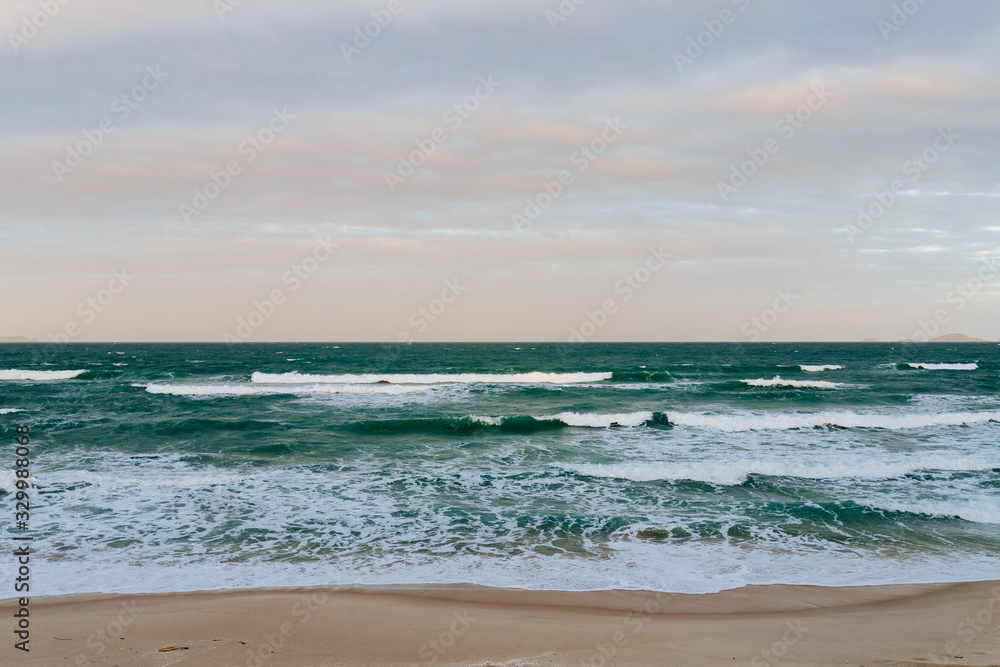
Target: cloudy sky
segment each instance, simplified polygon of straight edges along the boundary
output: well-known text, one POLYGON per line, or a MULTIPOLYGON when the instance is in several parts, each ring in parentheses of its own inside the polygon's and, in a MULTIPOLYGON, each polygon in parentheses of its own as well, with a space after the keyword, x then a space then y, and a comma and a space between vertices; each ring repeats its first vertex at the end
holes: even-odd
POLYGON ((740 0, 654 2, 637 0, 395 0, 322 2, 315 0, 6 0, 0 7, 0 116, 0 334, 80 341, 369 340, 565 341, 576 331, 586 340, 736 341, 900 339, 926 329, 1000 338, 1000 4, 989 0, 943 2, 740 0))

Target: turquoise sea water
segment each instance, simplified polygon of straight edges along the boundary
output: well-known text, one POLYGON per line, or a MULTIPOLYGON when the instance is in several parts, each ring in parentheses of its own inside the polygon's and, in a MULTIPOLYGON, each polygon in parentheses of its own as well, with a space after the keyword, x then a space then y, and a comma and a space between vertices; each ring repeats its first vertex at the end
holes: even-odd
MULTIPOLYGON (((17 423, 32 428, 37 594, 95 591, 158 591, 301 584, 465 582, 534 588, 587 589, 619 587, 698 592, 756 583, 850 584, 1000 578, 1000 347, 996 344, 595 344, 574 345, 524 344, 0 345, 0 431, 11 446, 17 423)), ((4 505, 12 505, 13 473, 2 478, 4 505)))

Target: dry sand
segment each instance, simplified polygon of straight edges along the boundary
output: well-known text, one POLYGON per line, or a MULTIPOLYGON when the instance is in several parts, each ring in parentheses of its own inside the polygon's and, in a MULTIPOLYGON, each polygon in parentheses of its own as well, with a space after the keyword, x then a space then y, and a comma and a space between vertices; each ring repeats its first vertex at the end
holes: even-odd
POLYGON ((836 665, 1000 665, 1000 582, 836 588, 779 585, 751 587, 707 595, 679 595, 615 591, 582 593, 503 590, 470 586, 260 590, 182 594, 63 596, 31 599, 30 654, 14 650, 11 612, 16 609, 13 599, 0 603, 7 627, 0 657, 2 665, 232 666, 407 665, 836 665), (187 647, 159 653, 167 647, 187 647))

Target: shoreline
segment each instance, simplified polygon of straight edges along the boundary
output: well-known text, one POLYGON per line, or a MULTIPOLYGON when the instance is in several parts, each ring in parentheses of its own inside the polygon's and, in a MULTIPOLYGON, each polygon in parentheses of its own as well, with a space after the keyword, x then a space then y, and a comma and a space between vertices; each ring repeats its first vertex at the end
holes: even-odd
MULTIPOLYGON (((497 665, 780 665, 1000 665, 1000 581, 831 587, 774 584, 698 594, 610 590, 586 592, 501 589, 465 584, 246 589, 202 592, 141 594, 79 594, 30 598, 30 653, 15 650, 11 639, 0 654, 27 665, 255 665, 497 665)), ((11 620, 17 599, 0 600, 0 615, 11 620)))

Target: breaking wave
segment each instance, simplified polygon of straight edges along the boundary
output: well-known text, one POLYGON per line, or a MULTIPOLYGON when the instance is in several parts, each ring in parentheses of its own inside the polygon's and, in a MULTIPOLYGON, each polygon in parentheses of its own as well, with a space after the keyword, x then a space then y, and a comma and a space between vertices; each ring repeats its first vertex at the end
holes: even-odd
POLYGON ((979 367, 978 363, 912 363, 908 362, 903 364, 904 367, 912 369, 929 370, 961 370, 966 371, 973 370, 977 370, 979 367))
POLYGON ((909 414, 901 415, 865 414, 848 411, 829 411, 814 413, 774 413, 770 414, 750 413, 724 414, 667 412, 667 417, 672 424, 679 426, 711 428, 729 432, 764 430, 784 430, 821 427, 825 426, 847 428, 871 428, 897 430, 925 428, 939 426, 959 426, 1000 421, 1000 412, 959 412, 932 414, 909 414))
POLYGON ((508 417, 470 416, 455 418, 441 418, 362 421, 349 425, 348 429, 356 432, 390 434, 425 433, 464 435, 486 428, 490 428, 512 433, 526 433, 570 427, 601 428, 652 426, 670 425, 664 413, 643 412, 616 414, 598 414, 565 412, 548 416, 512 416, 508 417))
POLYGON ((415 387, 385 386, 323 385, 300 385, 288 387, 276 386, 228 385, 193 384, 163 385, 152 384, 148 385, 137 384, 132 386, 143 388, 149 393, 188 396, 233 396, 278 395, 331 394, 387 394, 391 395, 421 392, 423 388, 415 387))
POLYGON ((251 377, 251 381, 257 383, 280 384, 320 383, 329 384, 410 384, 478 383, 501 384, 507 383, 522 384, 548 383, 553 384, 570 384, 594 382, 612 379, 612 373, 556 373, 536 372, 509 374, 486 374, 472 373, 450 374, 348 374, 332 375, 288 373, 277 374, 258 372, 254 372, 251 377))
POLYGON ((934 455, 919 457, 904 457, 894 460, 858 462, 856 455, 823 462, 796 461, 785 458, 774 460, 760 460, 746 459, 731 461, 722 460, 675 463, 645 462, 610 464, 589 464, 561 465, 563 469, 590 477, 626 479, 639 482, 662 481, 694 481, 729 486, 743 485, 752 475, 809 479, 830 479, 843 478, 873 480, 899 478, 920 471, 930 470, 964 472, 1000 469, 1000 457, 990 460, 979 458, 934 455))
POLYGON ((52 371, 41 371, 27 370, 9 369, 7 370, 0 370, 0 380, 15 381, 47 381, 73 379, 88 372, 84 370, 52 371))
POLYGON ((740 381, 750 386, 759 387, 782 387, 803 388, 826 389, 834 389, 845 386, 843 383, 838 383, 823 381, 808 381, 786 380, 779 377, 776 377, 770 380, 764 379, 748 379, 740 381))

